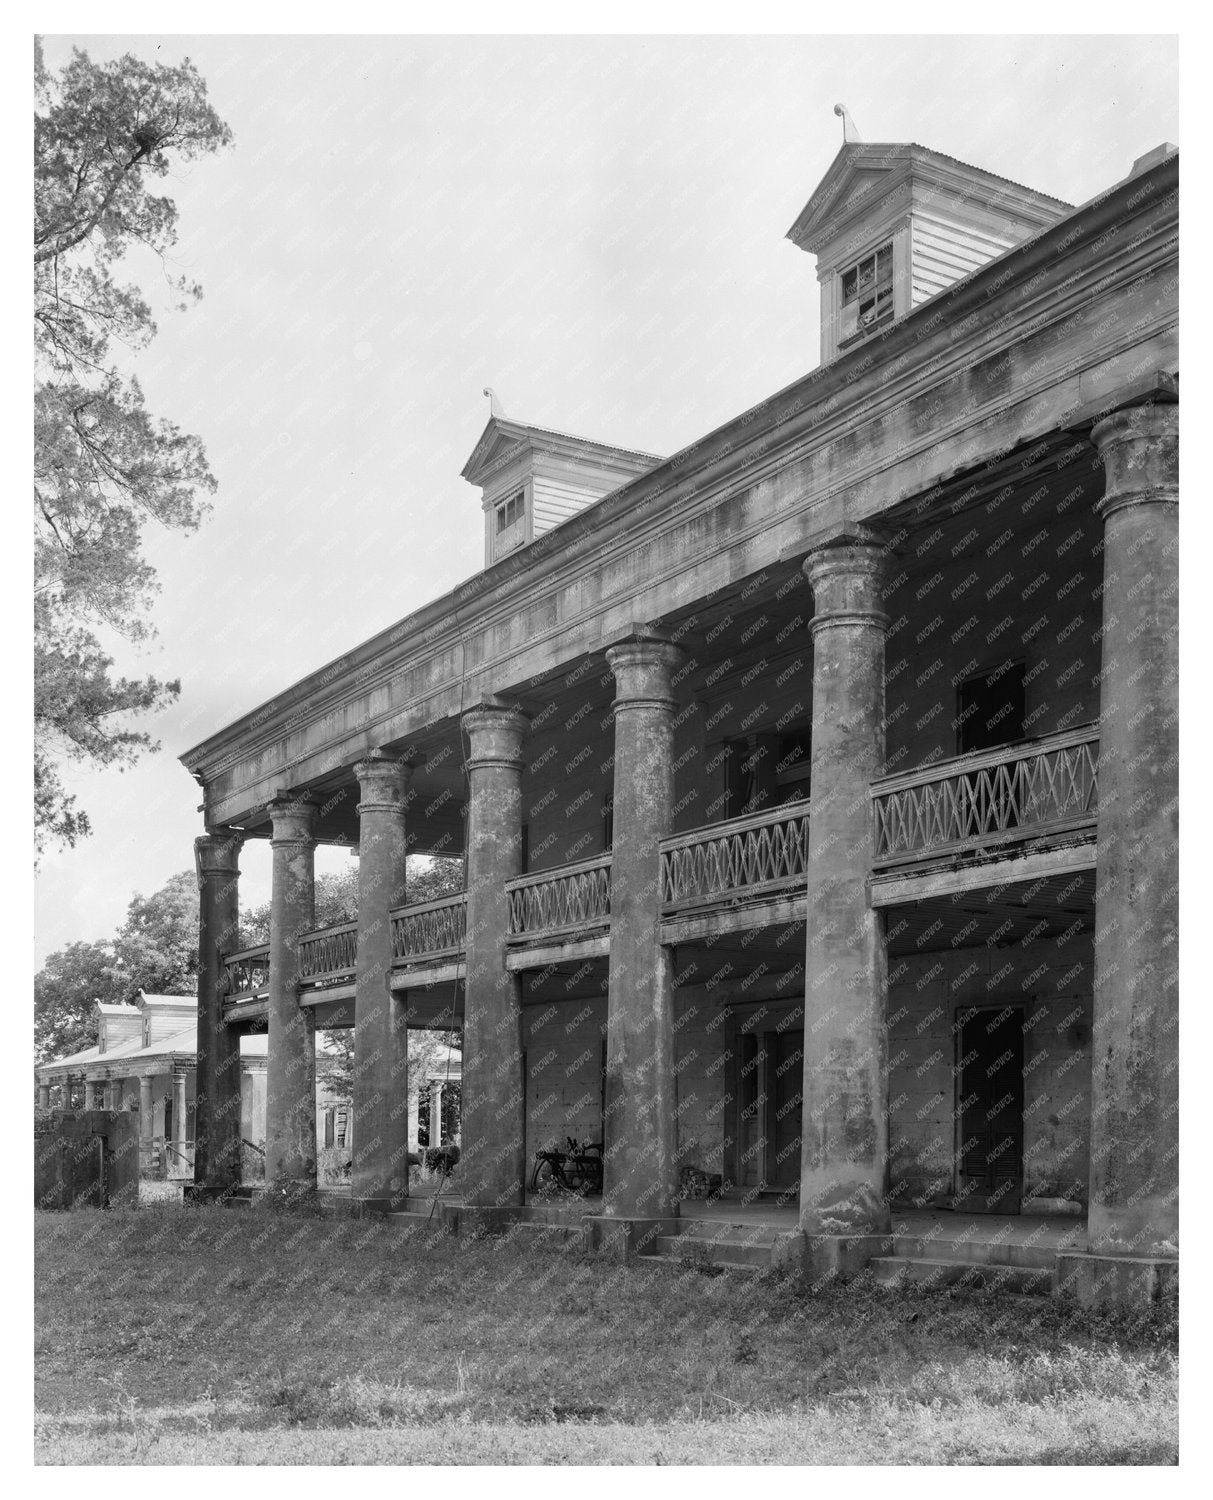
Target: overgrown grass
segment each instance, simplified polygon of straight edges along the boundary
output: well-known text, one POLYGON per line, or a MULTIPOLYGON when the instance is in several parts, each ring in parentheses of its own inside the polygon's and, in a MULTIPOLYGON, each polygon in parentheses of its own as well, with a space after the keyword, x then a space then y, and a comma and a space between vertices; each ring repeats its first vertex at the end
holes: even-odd
POLYGON ((457 1239, 376 1222, 203 1208, 37 1215, 37 1457, 40 1462, 185 1463, 1165 1463, 1176 1461, 1176 1326, 1171 1306, 1132 1320, 1085 1315, 1048 1301, 997 1295, 889 1292, 861 1282, 814 1295, 793 1278, 738 1279, 691 1270, 629 1268, 540 1248, 522 1239, 457 1239))

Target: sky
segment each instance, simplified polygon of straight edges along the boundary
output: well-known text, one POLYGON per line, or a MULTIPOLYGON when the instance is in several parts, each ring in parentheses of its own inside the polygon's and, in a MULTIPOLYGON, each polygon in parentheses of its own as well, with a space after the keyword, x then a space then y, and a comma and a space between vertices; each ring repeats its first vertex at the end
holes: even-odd
MULTIPOLYGON (((201 438, 220 486, 205 524, 191 536, 148 530, 144 548, 160 579, 151 648, 114 651, 122 672, 182 679, 179 703, 146 722, 163 747, 131 768, 65 777, 94 823, 90 839, 44 856, 36 881, 36 962, 69 942, 110 936, 135 892, 148 894, 192 862, 202 794, 176 757, 299 678, 466 579, 484 564, 480 494, 459 475, 488 417, 487 384, 511 417, 645 451, 670 455, 816 366, 818 293, 813 260, 784 236, 843 142, 833 104, 845 102, 864 140, 917 142, 1078 205, 1128 173, 1133 160, 1164 141, 1178 142, 1178 46, 1174 37, 558 36, 47 36, 45 62, 54 71, 78 45, 99 61, 122 55, 196 63, 235 139, 231 150, 177 170, 165 183, 181 214, 172 269, 202 283, 204 298, 183 314, 172 310, 156 263, 131 264, 158 314, 159 335, 135 363, 151 411, 201 438)), ((242 902, 269 898, 269 849, 257 842, 242 857, 242 902)), ((321 850, 318 869, 348 868, 348 854, 321 850)))

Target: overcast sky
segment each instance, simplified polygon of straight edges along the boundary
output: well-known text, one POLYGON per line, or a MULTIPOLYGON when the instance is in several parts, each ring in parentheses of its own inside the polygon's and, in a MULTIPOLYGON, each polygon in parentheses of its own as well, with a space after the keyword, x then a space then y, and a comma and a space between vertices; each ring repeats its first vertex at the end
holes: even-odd
MULTIPOLYGON (((46 63, 55 70, 77 44, 95 57, 193 58, 235 140, 231 151, 189 167, 168 182, 181 214, 177 266, 204 285, 204 299, 184 315, 161 310, 159 336, 137 363, 150 409, 202 437, 220 486, 210 518, 193 537, 147 533, 147 552, 161 579, 154 648, 119 661, 124 670, 183 679, 179 705, 150 722, 164 749, 125 773, 68 774, 95 831, 78 849, 46 855, 37 884, 37 959, 70 941, 110 935, 135 891, 148 893, 191 862, 201 792, 175 757, 287 685, 476 572, 484 559, 479 494, 459 474, 489 414, 481 389, 492 384, 510 417, 668 455, 807 372, 818 361, 815 262, 783 237, 842 143, 834 102, 846 103, 864 140, 921 143, 1078 205, 1127 173, 1134 158, 1178 135, 1176 42, 1170 38, 750 38, 112 37, 48 37, 46 63)), ((268 897, 268 848, 256 844, 244 856, 243 900, 268 897)), ((337 852, 321 855, 321 869, 349 863, 337 852)))

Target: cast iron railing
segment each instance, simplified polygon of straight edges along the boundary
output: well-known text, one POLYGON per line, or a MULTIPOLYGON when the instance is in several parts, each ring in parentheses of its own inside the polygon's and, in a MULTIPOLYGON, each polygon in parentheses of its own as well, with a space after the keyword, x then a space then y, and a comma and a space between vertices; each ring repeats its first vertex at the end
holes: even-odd
POLYGON ((809 804, 803 801, 704 827, 661 840, 661 899, 663 912, 719 903, 729 903, 803 889, 807 878, 809 831, 809 804))
POLYGON ((526 875, 506 882, 505 886, 509 903, 509 939, 516 942, 533 940, 540 937, 584 933, 610 927, 611 855, 607 853, 594 858, 526 875))
POLYGON ((308 983, 317 984, 341 978, 355 971, 357 940, 357 921, 320 929, 301 937, 299 945, 300 978, 308 983))
POLYGON ((939 762, 927 769, 874 781, 871 788, 874 841, 874 867, 879 868, 957 853, 990 851, 1014 843, 1095 828, 1097 818, 1099 737, 1097 727, 1089 725, 1064 733, 939 762))

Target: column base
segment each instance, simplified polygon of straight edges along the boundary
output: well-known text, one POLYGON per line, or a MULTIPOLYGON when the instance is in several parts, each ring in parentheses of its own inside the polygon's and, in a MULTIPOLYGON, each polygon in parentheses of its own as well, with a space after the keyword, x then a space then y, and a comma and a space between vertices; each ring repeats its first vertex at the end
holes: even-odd
POLYGON ((873 1259, 890 1256, 893 1251, 893 1236, 887 1233, 858 1233, 851 1235, 831 1235, 809 1234, 801 1229, 776 1236, 771 1253, 771 1266, 792 1270, 798 1269, 812 1280, 815 1290, 832 1282, 846 1282, 858 1276, 873 1259))
POLYGON ((1057 1256, 1053 1296, 1072 1299, 1082 1308, 1115 1308, 1140 1310, 1178 1292, 1178 1260, 1173 1258, 1112 1256, 1084 1253, 1062 1253, 1057 1256))

